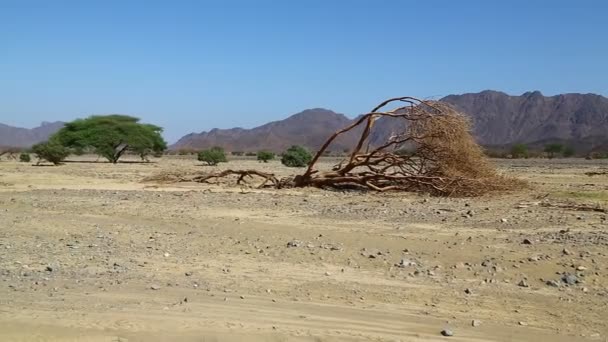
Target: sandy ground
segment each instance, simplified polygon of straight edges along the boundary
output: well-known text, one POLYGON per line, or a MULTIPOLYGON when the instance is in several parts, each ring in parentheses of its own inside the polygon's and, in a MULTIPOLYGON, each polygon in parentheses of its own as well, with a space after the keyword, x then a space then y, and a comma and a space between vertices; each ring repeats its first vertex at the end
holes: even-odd
MULTIPOLYGON (((501 171, 531 181, 531 190, 474 199, 431 198, 412 194, 370 194, 309 189, 270 191, 223 185, 141 183, 142 178, 163 170, 201 170, 194 160, 169 157, 147 164, 68 163, 58 167, 38 167, 16 162, 0 161, 0 341, 503 341, 605 341, 608 333, 608 213, 557 208, 564 204, 608 206, 608 176, 585 177, 585 170, 608 168, 607 162, 576 160, 498 161, 501 171), (453 337, 440 336, 443 329, 452 330, 453 337)), ((221 167, 266 169, 285 174, 294 173, 277 162, 234 161, 221 167)))

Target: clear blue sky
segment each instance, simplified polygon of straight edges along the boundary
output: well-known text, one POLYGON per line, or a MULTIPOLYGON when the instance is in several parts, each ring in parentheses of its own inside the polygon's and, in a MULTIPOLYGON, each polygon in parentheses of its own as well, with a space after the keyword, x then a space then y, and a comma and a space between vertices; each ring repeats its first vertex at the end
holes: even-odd
POLYGON ((0 0, 0 122, 27 127, 37 126, 41 121, 68 120, 93 114, 112 113, 130 114, 165 127, 166 137, 170 142, 189 132, 237 126, 248 127, 283 118, 307 108, 323 107, 352 116, 370 109, 384 98, 400 95, 435 98, 449 94, 494 89, 517 95, 534 89, 550 95, 565 92, 597 93, 608 96, 608 1, 569 0, 485 1, 336 1, 203 1, 95 1, 91 0, 61 1, 0 0))

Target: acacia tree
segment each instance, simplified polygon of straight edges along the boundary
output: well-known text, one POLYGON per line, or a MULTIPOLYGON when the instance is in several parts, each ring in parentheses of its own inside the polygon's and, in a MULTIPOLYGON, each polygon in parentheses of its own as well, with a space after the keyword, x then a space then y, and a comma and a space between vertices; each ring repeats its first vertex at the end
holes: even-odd
POLYGON ((128 151, 136 153, 143 159, 149 154, 163 152, 168 147, 161 135, 162 128, 154 125, 140 123, 138 118, 124 115, 108 115, 106 116, 92 116, 88 118, 75 120, 67 124, 53 136, 63 145, 75 149, 91 149, 112 163, 117 163, 123 154, 128 151))

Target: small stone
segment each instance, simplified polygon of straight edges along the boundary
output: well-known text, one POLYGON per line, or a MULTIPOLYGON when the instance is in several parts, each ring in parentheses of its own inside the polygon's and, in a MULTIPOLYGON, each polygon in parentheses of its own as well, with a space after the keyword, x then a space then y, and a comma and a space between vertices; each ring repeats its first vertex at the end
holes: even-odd
POLYGON ((521 326, 527 326, 528 324, 528 323, 521 321, 520 321, 517 323, 521 326))
POLYGON ((292 240, 287 243, 287 247, 300 247, 302 244, 302 242, 297 240, 292 240))
POLYGON ((529 287, 529 285, 526 280, 521 280, 518 284, 518 286, 523 287, 527 287, 525 288, 529 287))
POLYGON ((528 240, 527 238, 523 240, 522 243, 522 244, 531 245, 534 243, 529 239, 528 240))
POLYGON ((240 299, 245 299, 244 295, 240 295, 240 299))
POLYGON ((403 268, 413 266, 417 266, 417 263, 408 259, 401 259, 399 263, 394 265, 401 268, 403 268))
POLYGON ((150 288, 152 290, 160 290, 161 287, 158 285, 151 285, 150 288))
POLYGON ((48 272, 53 272, 54 269, 50 266, 46 266, 45 270, 48 272))
POLYGON ((561 277, 562 282, 563 282, 569 285, 574 285, 578 283, 579 283, 579 279, 575 275, 570 274, 566 274, 561 277))
POLYGON ((467 294, 472 294, 472 290, 468 288, 467 288, 463 291, 467 294))
POLYGON ((325 272, 325 276, 329 276, 332 274, 329 272, 325 272))
POLYGON ((506 223, 509 221, 505 218, 503 218, 499 221, 501 221, 501 223, 506 223))
POLYGON ((472 320, 471 326, 472 325, 473 327, 477 327, 481 325, 481 321, 477 320, 472 320))
POLYGON ((452 331, 448 329, 445 329, 441 331, 441 335, 448 337, 453 336, 453 332, 452 331))
POLYGON ((164 255, 165 258, 170 256, 171 255, 167 252, 165 252, 164 255))
POLYGON ((193 272, 189 271, 187 272, 185 272, 185 276, 192 276, 193 274, 193 272))
POLYGON ((565 248, 562 250, 562 253, 565 255, 571 255, 573 254, 572 251, 569 250, 565 248))
POLYGON ((582 266, 578 266, 576 269, 579 271, 584 271, 588 269, 586 267, 581 265, 582 266))
POLYGON ((553 280, 548 280, 547 282, 546 280, 546 285, 553 287, 559 287, 560 285, 557 281, 553 280))

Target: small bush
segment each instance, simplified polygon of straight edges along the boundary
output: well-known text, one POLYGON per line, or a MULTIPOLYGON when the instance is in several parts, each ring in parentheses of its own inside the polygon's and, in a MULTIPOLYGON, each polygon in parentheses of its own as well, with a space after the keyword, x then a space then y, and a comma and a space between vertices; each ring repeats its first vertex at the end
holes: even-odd
POLYGON ((45 160, 54 164, 55 165, 59 165, 70 154, 69 149, 63 146, 59 143, 55 141, 50 141, 48 142, 40 143, 33 146, 32 149, 33 153, 35 153, 38 159, 39 164, 41 160, 45 160))
POLYGON ((562 152, 564 148, 565 147, 562 144, 556 143, 545 145, 544 152, 547 153, 549 159, 551 159, 562 152))
POLYGON ((515 144, 511 149, 511 154, 512 158, 518 159, 519 158, 528 158, 529 156, 528 146, 524 144, 515 144))
POLYGON ((27 163, 31 162, 31 158, 29 153, 21 153, 19 157, 20 162, 25 162, 27 163))
POLYGON ((290 147, 287 151, 283 153, 281 161, 283 165, 290 167, 305 167, 310 163, 312 159, 312 155, 305 148, 300 146, 295 145, 290 147))
POLYGON ((575 151, 574 148, 570 147, 571 146, 567 146, 563 148, 562 155, 567 158, 572 157, 575 155, 575 151))
POLYGON ((245 156, 255 156, 258 155, 254 152, 247 152, 246 151, 245 156))
POLYGON ((198 154, 198 160, 206 163, 211 166, 217 165, 219 163, 223 162, 227 162, 226 155, 222 147, 214 147, 207 150, 200 151, 198 154))
POLYGON ((244 152, 242 151, 233 151, 230 153, 234 156, 243 156, 244 154, 244 152))
POLYGON ((257 154, 257 160, 262 162, 266 163, 270 160, 272 160, 275 158, 275 154, 273 152, 267 151, 259 151, 257 154))

